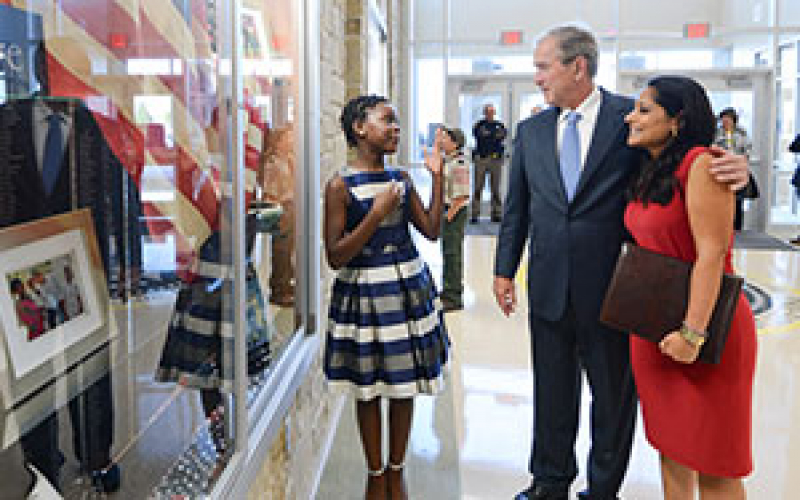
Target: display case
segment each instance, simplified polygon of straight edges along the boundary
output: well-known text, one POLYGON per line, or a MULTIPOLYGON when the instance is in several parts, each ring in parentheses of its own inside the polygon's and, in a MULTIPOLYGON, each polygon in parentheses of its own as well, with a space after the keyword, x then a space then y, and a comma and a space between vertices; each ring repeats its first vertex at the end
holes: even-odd
POLYGON ((306 200, 318 198, 318 139, 314 107, 318 76, 307 24, 315 3, 297 0, 182 0, 162 1, 64 0, 57 2, 14 0, 0 3, 0 250, 14 256, 0 272, 0 468, 22 471, 18 484, 0 487, 0 498, 19 496, 31 483, 24 467, 39 472, 68 499, 114 492, 121 498, 196 498, 237 494, 253 478, 317 349, 318 243, 315 214, 306 200))

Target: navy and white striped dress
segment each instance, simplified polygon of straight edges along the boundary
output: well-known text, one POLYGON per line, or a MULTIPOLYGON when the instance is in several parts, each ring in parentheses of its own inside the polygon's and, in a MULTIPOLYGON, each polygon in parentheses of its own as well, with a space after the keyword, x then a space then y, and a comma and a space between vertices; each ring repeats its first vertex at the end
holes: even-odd
MULTIPOLYGON (((378 396, 393 398, 405 398, 420 394, 434 394, 443 387, 443 373, 448 357, 449 342, 445 328, 440 303, 430 271, 417 252, 410 234, 409 188, 405 192, 399 207, 386 217, 360 253, 338 271, 332 290, 324 358, 324 370, 329 383, 352 387, 357 399, 368 400, 378 396)), ((399 170, 361 171, 345 167, 340 174, 350 193, 347 215, 346 231, 353 231, 372 207, 374 197, 387 188, 392 181, 405 182, 399 170)))

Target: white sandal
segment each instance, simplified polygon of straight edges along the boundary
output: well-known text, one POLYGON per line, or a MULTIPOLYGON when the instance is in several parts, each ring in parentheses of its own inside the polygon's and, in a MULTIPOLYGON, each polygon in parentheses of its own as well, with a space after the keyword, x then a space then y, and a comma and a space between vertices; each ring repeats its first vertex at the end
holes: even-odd
POLYGON ((373 470, 369 469, 368 468, 367 473, 369 477, 379 477, 381 476, 385 473, 386 469, 385 467, 377 470, 373 470))
POLYGON ((404 470, 405 465, 404 461, 399 464, 394 464, 390 463, 388 463, 387 467, 390 471, 399 472, 404 470))
POLYGON ((26 498, 26 500, 62 500, 63 498, 40 471, 28 463, 27 466, 35 477, 35 482, 32 489, 26 498))

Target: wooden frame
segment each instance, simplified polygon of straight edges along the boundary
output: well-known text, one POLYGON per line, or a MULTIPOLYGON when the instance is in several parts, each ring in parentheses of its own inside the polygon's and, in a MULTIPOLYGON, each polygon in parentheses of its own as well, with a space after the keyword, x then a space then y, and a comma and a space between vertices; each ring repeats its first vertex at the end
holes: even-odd
POLYGON ((109 298, 105 275, 90 210, 82 209, 0 230, 0 439, 4 447, 102 376, 109 368, 108 346, 112 336, 109 321, 109 298), (20 313, 21 293, 25 293, 27 313, 34 307, 38 322, 24 321, 20 313))

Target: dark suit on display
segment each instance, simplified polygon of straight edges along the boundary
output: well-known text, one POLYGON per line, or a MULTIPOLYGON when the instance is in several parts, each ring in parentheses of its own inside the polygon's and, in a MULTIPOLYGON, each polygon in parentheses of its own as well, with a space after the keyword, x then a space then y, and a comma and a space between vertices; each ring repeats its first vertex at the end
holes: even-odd
MULTIPOLYGON (((138 217, 140 211, 138 189, 108 145, 90 110, 79 102, 73 105, 71 131, 74 137, 67 140, 62 163, 51 194, 46 193, 36 152, 34 129, 34 115, 35 99, 23 99, 10 102, 0 107, 0 148, 9 152, 0 155, 0 228, 71 211, 76 208, 91 208, 97 238, 107 277, 111 267, 127 259, 129 267, 139 267, 141 261, 140 236, 138 217)), ((69 408, 73 429, 75 455, 86 470, 96 470, 109 464, 114 418, 110 374, 106 374, 70 401, 69 408)), ((58 484, 58 473, 63 461, 58 445, 58 420, 56 411, 20 439, 27 460, 34 465, 54 484, 58 484)))
POLYGON ((585 370, 593 398, 591 414, 592 446, 588 462, 589 498, 615 498, 627 467, 635 421, 636 401, 629 359, 627 336, 598 324, 599 311, 623 240, 628 237, 623 225, 626 190, 641 154, 626 146, 627 130, 623 117, 632 109, 632 100, 600 90, 602 98, 588 151, 572 202, 568 201, 561 175, 557 150, 557 129, 560 110, 552 107, 520 123, 515 137, 508 194, 497 244, 495 275, 513 279, 527 240, 529 254, 528 287, 535 407, 534 437, 529 468, 536 482, 556 492, 565 492, 578 473, 574 449, 580 405, 581 369, 585 370))

